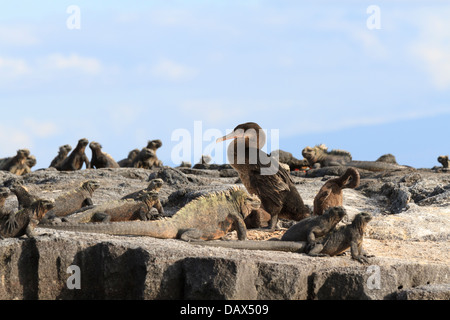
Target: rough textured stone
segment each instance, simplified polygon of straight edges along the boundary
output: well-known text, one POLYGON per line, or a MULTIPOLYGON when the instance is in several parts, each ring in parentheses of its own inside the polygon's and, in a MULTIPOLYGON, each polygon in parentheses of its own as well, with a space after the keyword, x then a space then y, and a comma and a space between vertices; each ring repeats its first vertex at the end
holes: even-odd
MULTIPOLYGON (((0 299, 41 299, 45 300, 64 299, 139 299, 155 300, 208 299, 282 300, 333 299, 435 299, 448 297, 450 262, 448 248, 450 228, 448 199, 442 199, 449 190, 450 174, 423 170, 417 175, 400 173, 376 174, 363 179, 361 187, 356 190, 344 190, 344 203, 350 220, 361 211, 369 212, 375 217, 369 225, 365 242, 366 251, 377 256, 369 261, 380 273, 380 287, 374 287, 374 272, 370 267, 351 260, 349 256, 329 258, 312 258, 302 254, 225 249, 196 246, 176 240, 163 240, 146 237, 117 237, 104 235, 73 233, 37 228, 39 236, 35 239, 8 239, 0 241, 0 299), (381 188, 387 183, 411 193, 409 208, 398 214, 385 214, 390 205, 389 197, 381 192, 381 188), (68 290, 68 267, 76 265, 81 269, 81 290, 68 290)), ((219 177, 215 174, 184 173, 165 168, 153 170, 122 168, 118 169, 84 170, 67 173, 48 169, 34 172, 21 178, 6 172, 0 172, 0 186, 11 186, 14 181, 21 180, 30 191, 46 199, 56 199, 59 195, 89 179, 100 180, 101 186, 93 195, 94 204, 101 204, 147 187, 150 178, 165 177, 166 184, 159 193, 169 214, 175 213, 179 207, 205 192, 227 188, 235 183, 235 178, 219 177)), ((292 177, 306 204, 311 206, 315 196, 327 178, 292 177)), ((17 208, 16 197, 8 197, 6 208, 17 208)), ((249 235, 255 237, 267 232, 250 230, 249 235)))

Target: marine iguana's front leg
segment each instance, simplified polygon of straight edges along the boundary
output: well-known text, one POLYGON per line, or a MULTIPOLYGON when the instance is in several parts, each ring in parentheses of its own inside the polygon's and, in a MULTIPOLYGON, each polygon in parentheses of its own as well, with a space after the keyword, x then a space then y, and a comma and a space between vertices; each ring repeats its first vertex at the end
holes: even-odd
POLYGON ((94 214, 92 218, 92 221, 97 222, 105 223, 109 223, 111 220, 111 216, 109 214, 105 213, 102 213, 98 212, 94 214))
MULTIPOLYGON (((309 234, 307 238, 307 242, 308 244, 306 248, 306 252, 309 253, 317 246, 316 237, 316 232, 320 232, 321 231, 320 228, 313 228, 309 234)), ((316 251, 314 252, 320 253, 321 250, 323 250, 323 244, 320 248, 320 251, 316 251)))
POLYGON ((19 227, 19 226, 16 220, 15 219, 15 214, 14 212, 10 212, 8 220, 5 222, 5 226, 8 233, 11 233, 19 227))
POLYGON ((91 198, 87 198, 83 201, 82 206, 83 207, 93 206, 94 204, 91 198))
POLYGON ((141 208, 139 215, 141 221, 148 221, 155 220, 159 218, 159 211, 155 208, 153 207, 149 209, 145 208, 141 208))
POLYGON ((368 264, 369 262, 368 257, 367 257, 362 254, 363 250, 361 252, 362 246, 358 245, 358 243, 356 242, 352 242, 351 247, 351 253, 352 259, 357 261, 363 264, 368 264))

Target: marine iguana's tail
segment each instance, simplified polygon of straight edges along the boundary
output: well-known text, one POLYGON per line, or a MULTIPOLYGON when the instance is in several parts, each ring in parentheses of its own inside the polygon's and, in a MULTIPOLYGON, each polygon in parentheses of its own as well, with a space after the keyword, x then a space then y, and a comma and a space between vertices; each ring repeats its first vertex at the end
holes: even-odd
POLYGON ((92 233, 114 235, 147 236, 164 239, 175 239, 178 235, 178 229, 172 221, 166 220, 164 221, 136 221, 124 222, 102 223, 81 223, 75 224, 69 223, 57 225, 39 225, 40 228, 87 233, 92 233))
POLYGON ((346 163, 346 166, 349 166, 374 172, 377 172, 389 170, 394 170, 411 169, 411 167, 384 162, 378 161, 353 161, 346 163))
POLYGON ((300 253, 304 253, 307 247, 307 243, 305 242, 276 241, 206 241, 198 242, 194 241, 189 243, 193 245, 227 248, 232 249, 255 250, 274 251, 278 251, 300 253))

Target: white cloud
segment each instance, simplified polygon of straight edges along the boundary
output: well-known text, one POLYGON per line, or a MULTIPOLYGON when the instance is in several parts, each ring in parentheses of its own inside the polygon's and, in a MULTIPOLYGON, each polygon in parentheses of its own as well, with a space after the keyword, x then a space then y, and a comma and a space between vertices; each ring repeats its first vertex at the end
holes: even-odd
POLYGON ((165 80, 174 81, 180 81, 193 79, 199 72, 194 68, 180 64, 174 61, 164 58, 159 61, 152 69, 152 74, 157 77, 165 80))
POLYGON ((31 70, 30 66, 28 64, 25 60, 21 59, 13 58, 8 58, 0 57, 0 77, 6 79, 15 78, 24 75, 28 74, 31 70))
POLYGON ((102 64, 98 59, 89 57, 83 57, 77 54, 71 54, 67 56, 63 55, 59 53, 55 53, 48 56, 41 60, 44 67, 49 69, 66 70, 74 70, 79 71, 83 73, 92 75, 99 74, 102 68, 102 64))
POLYGON ((33 119, 28 118, 23 121, 23 127, 27 129, 33 136, 36 136, 40 138, 47 138, 56 135, 60 130, 58 126, 55 123, 46 121, 47 122, 39 122, 33 119))
POLYGON ((437 89, 444 90, 450 88, 450 22, 447 17, 450 12, 448 10, 446 14, 440 13, 426 15, 421 19, 417 23, 420 29, 420 34, 418 38, 411 46, 411 50, 414 56, 421 61, 424 69, 430 76, 433 84, 435 85, 437 89))
POLYGON ((26 148, 31 149, 33 144, 32 134, 31 136, 29 133, 15 127, 0 125, 0 136, 3 137, 0 141, 0 149, 1 151, 0 158, 10 157, 16 155, 16 151, 19 149, 26 148))
POLYGON ((4 26, 0 26, 0 43, 2 43, 2 46, 30 46, 38 44, 39 40, 33 33, 29 28, 23 26, 17 27, 19 26, 8 26, 2 25, 4 26))

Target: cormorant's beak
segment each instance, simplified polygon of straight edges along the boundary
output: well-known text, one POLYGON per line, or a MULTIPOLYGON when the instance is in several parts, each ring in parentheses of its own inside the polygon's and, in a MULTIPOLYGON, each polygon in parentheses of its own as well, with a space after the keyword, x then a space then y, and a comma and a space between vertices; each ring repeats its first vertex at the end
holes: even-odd
POLYGON ((242 132, 238 132, 234 131, 227 135, 223 137, 216 140, 216 144, 217 143, 232 139, 243 138, 245 137, 243 129, 242 132))

